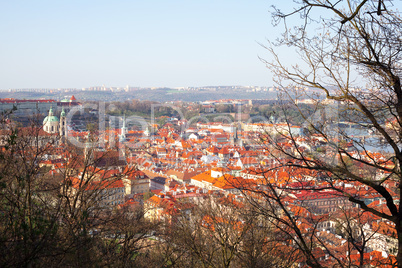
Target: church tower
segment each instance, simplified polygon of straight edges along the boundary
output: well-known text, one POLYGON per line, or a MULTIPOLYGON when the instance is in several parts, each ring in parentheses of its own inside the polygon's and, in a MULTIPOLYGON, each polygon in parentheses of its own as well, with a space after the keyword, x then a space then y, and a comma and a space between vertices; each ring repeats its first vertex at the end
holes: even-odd
POLYGON ((124 114, 123 121, 123 125, 121 129, 121 133, 119 139, 120 142, 125 142, 126 140, 126 130, 127 132, 126 125, 126 119, 124 114))
POLYGON ((65 137, 67 136, 67 132, 66 115, 63 107, 62 110, 62 111, 60 115, 60 124, 59 128, 60 132, 60 137, 66 138, 65 137))

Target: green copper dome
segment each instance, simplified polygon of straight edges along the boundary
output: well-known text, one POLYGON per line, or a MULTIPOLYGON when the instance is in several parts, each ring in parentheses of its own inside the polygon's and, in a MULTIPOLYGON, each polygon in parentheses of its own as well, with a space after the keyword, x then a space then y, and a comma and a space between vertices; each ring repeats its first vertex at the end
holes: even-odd
POLYGON ((48 116, 44 118, 43 124, 44 124, 48 122, 59 122, 59 118, 56 116, 48 116))
POLYGON ((44 118, 43 123, 43 125, 47 123, 55 122, 59 122, 59 121, 58 117, 54 116, 53 113, 52 108, 50 108, 49 113, 49 115, 48 116, 44 118))

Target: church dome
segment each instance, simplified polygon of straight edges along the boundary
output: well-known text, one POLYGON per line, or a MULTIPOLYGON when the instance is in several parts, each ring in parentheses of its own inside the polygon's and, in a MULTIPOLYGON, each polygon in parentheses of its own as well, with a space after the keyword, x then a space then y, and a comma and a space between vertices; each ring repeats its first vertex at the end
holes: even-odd
POLYGON ((53 115, 51 116, 46 116, 43 121, 43 124, 55 122, 59 122, 59 118, 57 116, 53 116, 53 115))
POLYGON ((59 130, 59 119, 58 117, 53 115, 53 113, 52 108, 50 108, 48 116, 44 118, 43 123, 43 130, 47 132, 48 133, 57 133, 59 130))

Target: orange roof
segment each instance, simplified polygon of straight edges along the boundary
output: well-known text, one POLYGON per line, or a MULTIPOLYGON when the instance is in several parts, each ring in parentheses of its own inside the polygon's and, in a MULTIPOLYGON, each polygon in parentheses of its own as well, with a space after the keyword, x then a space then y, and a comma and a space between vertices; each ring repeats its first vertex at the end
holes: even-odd
POLYGON ((215 146, 212 146, 208 148, 207 151, 213 153, 218 153, 219 152, 219 148, 218 150, 215 146))

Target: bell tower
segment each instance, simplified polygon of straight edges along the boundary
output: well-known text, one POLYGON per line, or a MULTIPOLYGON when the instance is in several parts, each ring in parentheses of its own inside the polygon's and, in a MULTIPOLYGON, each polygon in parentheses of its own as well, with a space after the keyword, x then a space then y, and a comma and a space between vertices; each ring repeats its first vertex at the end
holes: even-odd
POLYGON ((60 115, 60 124, 59 128, 60 132, 59 132, 61 137, 64 138, 67 136, 67 130, 66 119, 66 115, 63 107, 62 110, 62 111, 60 115))

